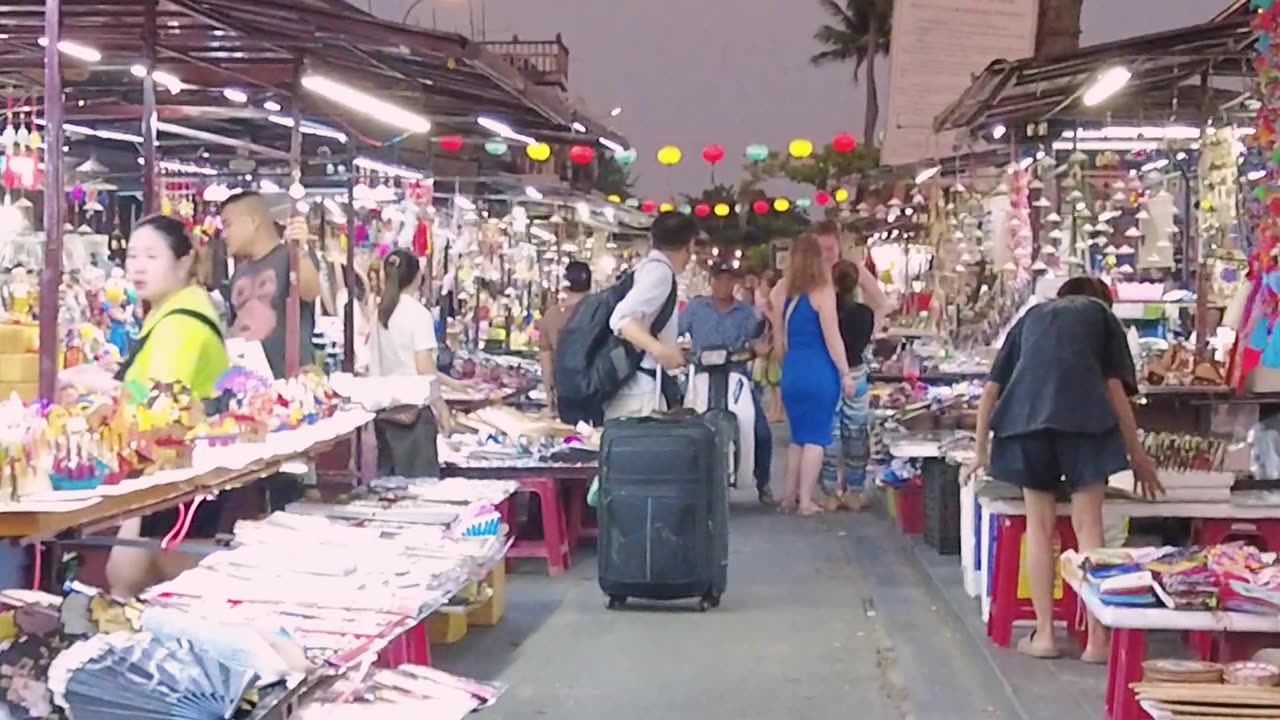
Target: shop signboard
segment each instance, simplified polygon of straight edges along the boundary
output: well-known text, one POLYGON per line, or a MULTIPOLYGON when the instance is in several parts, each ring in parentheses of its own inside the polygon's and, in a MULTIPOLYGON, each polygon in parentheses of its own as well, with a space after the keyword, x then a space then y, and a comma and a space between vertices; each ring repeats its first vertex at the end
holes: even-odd
POLYGON ((1039 0, 895 0, 892 23, 889 89, 882 163, 895 166, 955 154, 955 133, 934 134, 931 127, 935 117, 969 87, 974 77, 995 59, 1016 60, 1034 55, 1039 0))

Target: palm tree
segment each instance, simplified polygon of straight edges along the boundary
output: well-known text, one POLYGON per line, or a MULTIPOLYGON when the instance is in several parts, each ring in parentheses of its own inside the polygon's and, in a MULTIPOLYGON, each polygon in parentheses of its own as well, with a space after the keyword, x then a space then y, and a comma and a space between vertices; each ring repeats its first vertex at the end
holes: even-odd
POLYGON ((879 111, 878 91, 876 75, 876 58, 889 55, 893 0, 819 0, 822 7, 833 19, 832 23, 822 25, 814 34, 814 39, 827 48, 811 56, 810 61, 815 66, 853 61, 853 78, 856 83, 865 65, 867 97, 863 142, 874 145, 879 111))

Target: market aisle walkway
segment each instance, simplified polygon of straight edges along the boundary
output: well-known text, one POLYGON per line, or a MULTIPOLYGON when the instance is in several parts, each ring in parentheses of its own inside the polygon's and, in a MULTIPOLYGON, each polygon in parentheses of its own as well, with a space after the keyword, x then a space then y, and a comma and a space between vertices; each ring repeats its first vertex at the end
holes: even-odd
POLYGON ((911 547, 882 520, 866 515, 808 520, 762 512, 741 492, 732 518, 729 590, 721 608, 702 615, 678 605, 609 613, 595 581, 595 556, 589 549, 577 553, 571 576, 550 580, 532 566, 512 577, 509 614, 496 629, 476 629, 458 646, 435 649, 437 664, 448 671, 509 682, 512 690, 485 716, 497 720, 525 720, 550 716, 561 720, 648 720, 655 717, 770 719, 793 717, 817 720, 856 717, 861 720, 955 718, 1017 718, 1002 701, 1002 688, 910 555, 911 547))

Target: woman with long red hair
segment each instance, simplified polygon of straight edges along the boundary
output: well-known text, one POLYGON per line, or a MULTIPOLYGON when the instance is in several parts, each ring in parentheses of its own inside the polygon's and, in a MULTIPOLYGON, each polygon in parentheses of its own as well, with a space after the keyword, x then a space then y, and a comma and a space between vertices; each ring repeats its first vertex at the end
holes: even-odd
POLYGON ((783 279, 774 289, 772 299, 777 354, 782 357, 781 395, 792 437, 787 456, 786 479, 782 505, 784 510, 797 509, 804 516, 823 511, 813 498, 821 470, 825 448, 833 442, 832 423, 841 394, 850 395, 856 390, 838 323, 836 298, 829 263, 825 262, 818 238, 811 234, 804 234, 793 240, 789 264, 783 279))

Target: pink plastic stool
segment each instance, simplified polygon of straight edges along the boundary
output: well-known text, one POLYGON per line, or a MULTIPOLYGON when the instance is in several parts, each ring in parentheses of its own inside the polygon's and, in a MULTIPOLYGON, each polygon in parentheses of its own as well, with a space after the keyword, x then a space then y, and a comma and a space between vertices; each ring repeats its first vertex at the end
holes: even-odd
MULTIPOLYGON (((553 576, 564 575, 571 563, 571 553, 569 529, 560 494, 558 481, 552 478, 521 479, 518 492, 535 494, 539 499, 542 521, 542 540, 516 540, 507 553, 507 560, 533 558, 547 560, 549 574, 553 576)), ((498 507, 504 521, 511 526, 510 499, 498 507)))

